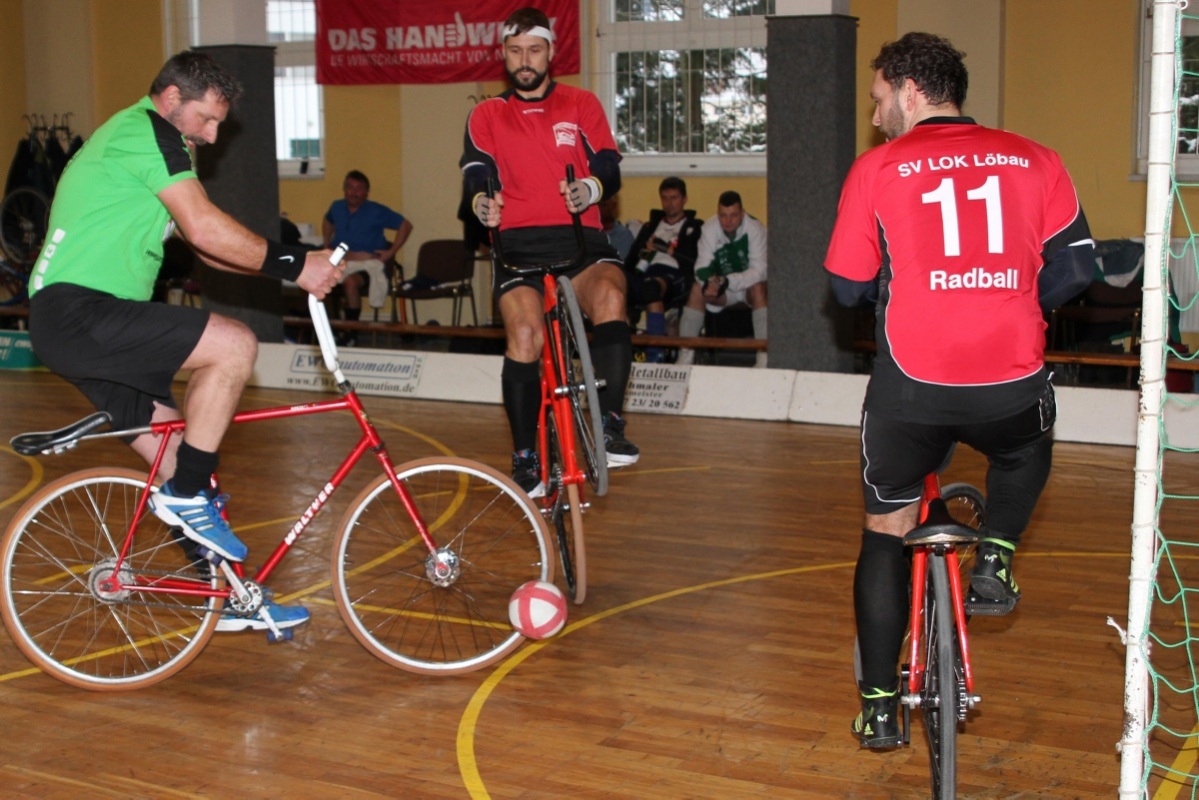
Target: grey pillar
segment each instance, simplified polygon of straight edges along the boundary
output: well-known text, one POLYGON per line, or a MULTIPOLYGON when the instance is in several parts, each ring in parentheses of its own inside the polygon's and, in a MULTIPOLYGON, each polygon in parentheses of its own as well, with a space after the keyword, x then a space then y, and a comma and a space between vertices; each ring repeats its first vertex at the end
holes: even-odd
POLYGON ((843 179, 855 156, 855 121, 857 104, 868 99, 855 97, 856 19, 846 15, 771 17, 768 22, 769 88, 767 97, 769 240, 769 362, 771 367, 830 372, 853 372, 851 316, 836 307, 823 266, 843 179))
MULTIPOLYGON (((278 179, 275 151, 274 95, 274 47, 242 45, 219 45, 194 48, 210 55, 242 82, 245 91, 220 127, 216 144, 197 148, 197 172, 211 200, 220 208, 257 234, 275 240, 280 238, 278 179)), ((283 300, 280 282, 276 279, 230 273, 201 266, 200 274, 204 307, 247 324, 262 342, 283 342, 283 300)))

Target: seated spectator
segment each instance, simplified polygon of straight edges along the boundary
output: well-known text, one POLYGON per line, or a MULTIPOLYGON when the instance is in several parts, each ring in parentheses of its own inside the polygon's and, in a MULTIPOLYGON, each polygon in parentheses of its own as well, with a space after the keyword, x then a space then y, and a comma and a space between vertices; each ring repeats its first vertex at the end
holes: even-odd
POLYGON ((618 194, 599 201, 598 206, 600 211, 602 228, 607 235, 610 242, 622 260, 627 259, 635 241, 635 233, 624 223, 619 220, 619 214, 620 208, 618 194))
MULTIPOLYGON (((629 282, 628 293, 632 310, 630 316, 635 322, 641 308, 646 312, 646 333, 653 335, 666 335, 665 313, 668 308, 681 306, 688 296, 688 290, 692 280, 702 225, 693 210, 685 209, 687 195, 685 182, 677 177, 667 177, 660 183, 659 192, 662 209, 650 211, 650 220, 642 226, 625 261, 625 267, 629 282)), ((664 350, 658 346, 647 350, 647 361, 664 362, 664 350)))
MULTIPOLYGON (((386 206, 369 200, 370 181, 361 171, 351 170, 343 181, 344 200, 333 201, 323 220, 322 234, 326 247, 333 247, 344 241, 350 248, 345 258, 346 266, 342 285, 345 297, 344 317, 348 322, 360 319, 362 288, 369 286, 371 305, 377 308, 385 305, 389 288, 385 268, 410 235, 413 227, 402 215, 386 206), (393 241, 388 241, 385 230, 396 230, 393 241)), ((352 331, 341 343, 351 345, 357 342, 352 331)))
MULTIPOLYGON (((718 213, 704 223, 698 249, 694 282, 680 319, 679 335, 683 337, 694 337, 700 335, 705 319, 705 310, 718 314, 726 308, 742 304, 751 307, 754 338, 767 339, 767 235, 765 226, 744 211, 740 194, 734 191, 726 191, 719 196, 718 213)), ((680 348, 677 364, 691 364, 694 360, 694 349, 680 348)), ((758 352, 755 367, 766 367, 766 352, 758 352)))

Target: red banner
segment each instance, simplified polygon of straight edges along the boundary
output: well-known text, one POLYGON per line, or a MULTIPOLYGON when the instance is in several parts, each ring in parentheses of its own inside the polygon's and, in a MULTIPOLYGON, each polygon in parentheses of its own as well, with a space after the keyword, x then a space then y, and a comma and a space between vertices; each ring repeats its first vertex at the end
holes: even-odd
MULTIPOLYGON (((501 36, 502 23, 519 5, 511 0, 317 0, 317 83, 327 85, 444 83, 498 80, 505 76, 501 36)), ((536 6, 548 15, 556 40, 551 75, 568 75, 580 72, 579 0, 540 0, 536 6)))

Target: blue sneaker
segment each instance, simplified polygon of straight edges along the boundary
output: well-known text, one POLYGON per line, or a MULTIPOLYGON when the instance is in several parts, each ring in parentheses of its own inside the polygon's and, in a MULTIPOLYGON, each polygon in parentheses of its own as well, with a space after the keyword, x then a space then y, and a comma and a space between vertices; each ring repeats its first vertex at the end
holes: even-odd
MULTIPOLYGON (((299 605, 289 606, 277 604, 270 600, 268 592, 268 598, 264 602, 264 607, 268 609, 272 620, 278 629, 282 630, 298 626, 307 623, 311 617, 305 607, 299 605)), ((216 625, 216 632, 237 632, 249 630, 261 631, 270 629, 261 615, 261 611, 253 617, 241 617, 230 611, 226 611, 216 625)))
POLYGON ((248 553, 248 547, 237 538, 221 514, 229 496, 222 494, 212 498, 205 490, 193 497, 179 497, 174 494, 172 482, 168 481, 149 500, 150 507, 157 517, 170 525, 179 527, 185 536, 229 560, 237 562, 243 561, 248 553))

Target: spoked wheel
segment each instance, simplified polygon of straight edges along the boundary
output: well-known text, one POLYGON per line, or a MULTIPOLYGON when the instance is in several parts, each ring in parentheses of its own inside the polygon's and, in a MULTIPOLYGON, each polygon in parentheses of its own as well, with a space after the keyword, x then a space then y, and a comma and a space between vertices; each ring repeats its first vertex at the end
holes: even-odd
MULTIPOLYGON (((951 516, 957 521, 975 530, 986 522, 985 498, 982 492, 973 485, 965 483, 952 483, 942 489, 942 497, 951 516)), ((963 586, 969 587, 969 575, 973 568, 974 558, 977 545, 958 547, 958 557, 959 569, 963 577, 963 586)))
POLYGON ((6 195, 0 205, 0 243, 9 260, 29 271, 38 257, 47 236, 50 202, 41 192, 29 187, 21 187, 6 195))
POLYGON ((70 474, 47 485, 27 501, 10 523, 2 542, 0 611, 7 629, 22 652, 43 671, 71 685, 92 690, 125 690, 151 686, 178 672, 198 655, 214 633, 222 600, 181 594, 139 592, 114 586, 107 581, 116 573, 122 584, 160 585, 167 580, 182 588, 219 588, 224 581, 208 562, 192 558, 193 545, 147 511, 139 523, 129 555, 117 571, 116 559, 132 519, 147 476, 122 469, 92 469, 70 474))
POLYGON ((607 456, 603 435, 603 422, 599 404, 597 385, 585 331, 584 320, 572 285, 568 278, 562 277, 557 280, 558 290, 557 307, 560 342, 550 336, 555 361, 561 371, 558 382, 568 390, 577 442, 580 449, 588 480, 596 496, 604 496, 608 488, 607 456))
POLYGON ((945 558, 930 555, 928 560, 929 574, 928 603, 925 616, 926 674, 921 697, 921 707, 929 748, 932 796, 938 800, 956 798, 956 740, 961 694, 959 690, 956 641, 948 580, 948 573, 945 558))
POLYGON ((518 486, 494 469, 462 459, 428 458, 401 465, 396 472, 438 548, 431 554, 422 541, 406 508, 385 474, 370 484, 352 501, 334 543, 333 582, 338 608, 352 633, 364 647, 383 661, 409 671, 430 674, 460 674, 491 664, 516 648, 523 638, 509 623, 508 601, 516 588, 533 579, 553 581, 553 561, 544 520, 518 486))
POLYGON ((560 442, 556 419, 549 414, 546 420, 553 484, 548 490, 547 498, 554 535, 558 549, 563 576, 570 597, 576 605, 584 602, 587 590, 587 573, 582 502, 582 493, 578 484, 563 485, 561 478, 561 463, 560 442))

